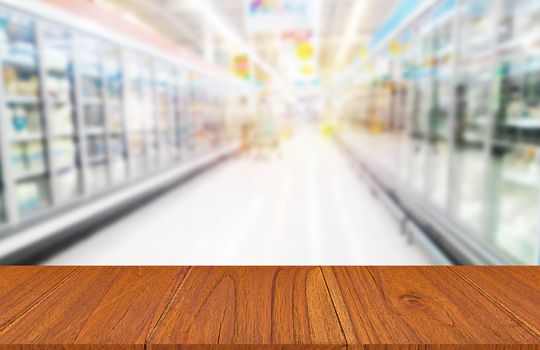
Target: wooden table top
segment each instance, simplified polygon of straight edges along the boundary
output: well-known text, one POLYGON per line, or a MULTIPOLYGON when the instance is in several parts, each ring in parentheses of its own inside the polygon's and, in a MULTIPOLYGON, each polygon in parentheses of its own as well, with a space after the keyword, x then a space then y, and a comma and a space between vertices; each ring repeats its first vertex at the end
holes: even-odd
POLYGON ((94 348, 99 349, 195 349, 232 348, 329 349, 346 348, 379 349, 463 349, 481 345, 483 349, 540 349, 540 267, 0 267, 0 349, 94 348))

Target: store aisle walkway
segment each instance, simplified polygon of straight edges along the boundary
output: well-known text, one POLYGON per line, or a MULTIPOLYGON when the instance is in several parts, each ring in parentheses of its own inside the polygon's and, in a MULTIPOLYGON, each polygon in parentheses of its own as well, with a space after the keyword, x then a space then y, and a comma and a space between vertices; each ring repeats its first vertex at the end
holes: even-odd
POLYGON ((355 175, 345 159, 331 140, 326 140, 313 130, 304 130, 282 147, 281 155, 274 155, 271 160, 256 160, 251 157, 243 157, 232 160, 202 175, 54 256, 43 263, 57 265, 71 264, 140 265, 242 265, 246 264, 296 265, 317 264, 330 265, 409 264, 420 265, 432 263, 419 247, 409 244, 399 233, 398 225, 386 210, 370 193, 368 188, 355 175))

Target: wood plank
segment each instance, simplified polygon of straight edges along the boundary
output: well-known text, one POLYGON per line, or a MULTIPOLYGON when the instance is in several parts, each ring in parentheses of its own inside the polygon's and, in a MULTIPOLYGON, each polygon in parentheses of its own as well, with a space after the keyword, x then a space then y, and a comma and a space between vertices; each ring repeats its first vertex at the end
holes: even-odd
POLYGON ((153 349, 178 348, 174 345, 191 348, 195 345, 219 346, 234 345, 266 345, 272 348, 280 348, 284 346, 307 345, 311 348, 341 348, 345 346, 345 339, 343 334, 320 268, 316 267, 197 267, 191 269, 152 335, 148 340, 149 347, 153 349))
POLYGON ((385 346, 444 344, 448 346, 457 345, 528 345, 532 348, 539 348, 540 338, 517 318, 472 286, 457 272, 460 268, 452 267, 346 267, 341 268, 324 267, 323 271, 350 347, 357 347, 365 349, 378 349, 385 346))
POLYGON ((530 267, 463 267, 458 270, 472 285, 474 285, 500 305, 512 313, 537 334, 540 334, 540 266, 530 267))
POLYGON ((54 267, 50 268, 42 267, 0 267, 0 333, 18 318, 33 307, 40 303, 46 296, 53 292, 60 285, 76 274, 78 268, 72 267, 54 267))
POLYGON ((473 347, 483 349, 540 349, 540 334, 537 329, 540 288, 538 268, 387 267, 221 267, 66 267, 0 267, 0 349, 144 349, 254 349, 333 349, 345 347, 348 339, 350 349, 396 349, 455 350, 473 347))
MULTIPOLYGON (((7 327, 0 332, 0 344, 25 344, 29 345, 62 344, 62 346, 90 344, 107 348, 144 348, 145 339, 149 332, 156 324, 186 273, 189 268, 139 267, 85 267, 43 299, 28 312, 17 318, 7 327)), ((33 281, 29 276, 27 282, 32 286, 39 288, 38 281, 33 281)))

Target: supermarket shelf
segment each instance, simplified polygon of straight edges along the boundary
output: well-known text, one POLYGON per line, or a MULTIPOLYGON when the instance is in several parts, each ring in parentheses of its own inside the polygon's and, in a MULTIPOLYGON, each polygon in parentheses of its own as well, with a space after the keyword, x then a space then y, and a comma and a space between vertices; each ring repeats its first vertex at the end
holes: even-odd
POLYGON ((65 105, 71 105, 72 103, 71 99, 51 99, 49 102, 50 104, 54 106, 65 105))
POLYGON ((60 166, 56 167, 55 172, 60 173, 66 173, 79 170, 78 166, 71 164, 72 165, 68 165, 60 166))
POLYGON ((341 107, 343 124, 361 127, 365 131, 359 138, 366 142, 368 150, 357 149, 357 154, 367 171, 404 210, 415 215, 427 233, 434 232, 434 241, 449 247, 456 260, 476 264, 538 264, 540 257, 539 222, 534 214, 540 204, 539 149, 540 116, 538 112, 540 97, 540 31, 536 20, 540 11, 540 4, 535 0, 485 2, 477 8, 475 0, 454 2, 438 0, 425 16, 419 11, 411 12, 395 31, 387 34, 385 42, 372 49, 367 60, 377 70, 362 70, 360 64, 338 83, 343 85, 333 101, 341 103, 340 97, 352 90, 363 90, 363 95, 341 107), (432 153, 435 130, 450 137, 444 148, 432 153), (436 17, 454 11, 459 7, 463 10, 446 26, 441 26, 436 17), (393 41, 402 42, 406 51, 389 59, 388 53, 393 41), (438 60, 440 46, 451 48, 447 61, 438 60), (444 109, 444 120, 435 111, 444 109), (382 79, 389 84, 379 84, 382 79), (442 80, 443 75, 452 79, 442 80))
POLYGON ((28 134, 18 135, 13 136, 12 141, 12 142, 17 143, 39 141, 43 140, 45 137, 45 135, 41 133, 36 133, 32 134, 28 134))
POLYGON ((105 101, 107 106, 114 107, 118 107, 122 105, 122 101, 117 101, 119 100, 115 99, 106 98, 105 101))
MULTIPOLYGON (((1 60, 0 68, 4 69, 5 79, 0 86, 2 116, 12 114, 27 120, 19 126, 22 130, 14 134, 11 118, 0 119, 1 179, 3 186, 2 207, 7 225, 0 232, 18 231, 45 216, 51 216, 62 210, 66 196, 70 197, 74 186, 79 188, 80 194, 69 205, 77 206, 96 193, 96 183, 100 187, 98 195, 106 195, 120 184, 128 184, 156 173, 156 169, 141 164, 150 164, 149 152, 145 152, 141 163, 132 154, 138 149, 149 150, 153 145, 147 133, 132 140, 126 128, 136 117, 146 125, 154 124, 159 117, 149 106, 159 101, 151 92, 151 78, 160 65, 170 64, 171 74, 167 76, 167 97, 169 108, 174 107, 176 112, 168 121, 170 129, 181 119, 191 119, 178 104, 178 95, 183 87, 199 86, 207 89, 224 105, 228 102, 217 86, 237 86, 248 89, 247 84, 208 72, 205 68, 186 62, 187 56, 183 57, 176 51, 172 53, 138 42, 136 37, 130 38, 90 21, 71 21, 63 10, 43 3, 29 3, 13 0, 0 0, 0 6, 5 13, 4 27, 0 28, 9 39, 4 44, 13 57, 7 57, 17 64, 32 63, 32 72, 10 67, 9 60, 1 60), (38 214, 23 215, 20 204, 45 202, 50 204, 38 214), (54 162, 63 164, 73 158, 77 159, 80 175, 77 179, 71 178, 60 179, 61 173, 75 169, 72 165, 61 167, 54 162), (125 155, 126 165, 122 176, 115 176, 112 162, 117 153, 125 155), (130 87, 130 80, 139 81, 148 92, 141 100, 130 87), (102 48, 114 48, 106 59, 117 63, 113 68, 100 65, 102 48), (21 172, 21 162, 29 162, 28 167, 33 167, 39 159, 46 171, 21 172), (113 92, 105 87, 105 79, 115 78, 113 92), (127 107, 136 103, 137 116, 133 117, 127 107), (63 50, 47 55, 52 47, 60 45, 63 50), (96 162, 104 169, 98 174, 94 173, 96 162), (26 19, 23 24, 11 20, 18 17, 26 19), (132 54, 137 58, 132 63, 129 59, 132 54), (62 33, 59 37, 55 37, 56 29, 62 33), (82 45, 87 39, 92 45, 82 45), (95 175, 105 175, 94 181, 95 175), (95 129, 90 125, 104 125, 95 129), (134 65, 136 69, 129 70, 129 65, 134 65), (52 26, 54 34, 47 30, 52 26), (93 153, 101 156, 93 159, 93 153), (39 181, 28 181, 42 177, 39 181)), ((181 162, 178 158, 174 159, 160 147, 156 147, 153 157, 171 165, 181 162)), ((215 131, 216 136, 225 136, 226 129, 215 131)), ((183 159, 195 159, 195 154, 188 154, 183 159)), ((185 149, 179 147, 175 150, 184 155, 185 149)), ((174 145, 180 145, 177 133, 174 145)), ((194 96, 189 98, 197 101, 200 97, 194 96)), ((211 119, 203 114, 202 119, 211 119)))
POLYGON ((124 130, 116 129, 112 129, 108 131, 107 134, 114 136, 123 136, 124 134, 124 130))
POLYGON ((92 198, 73 209, 66 209, 47 219, 20 230, 7 233, 0 241, 0 264, 10 264, 20 262, 32 255, 44 250, 65 239, 83 231, 84 228, 113 217, 124 210, 165 189, 194 174, 203 170, 236 153, 239 147, 238 143, 233 143, 218 150, 144 179, 129 183, 116 190, 111 190, 102 196, 92 198))
POLYGON ((59 76, 65 76, 69 74, 67 70, 67 67, 59 68, 61 67, 45 67, 45 70, 47 74, 59 76))
POLYGON ((540 128, 540 119, 538 118, 522 118, 524 119, 519 119, 507 121, 506 124, 507 126, 516 128, 532 130, 539 130, 540 128))
POLYGON ((23 173, 17 174, 15 174, 14 178, 16 179, 14 180, 19 182, 22 181, 30 180, 36 178, 41 177, 47 174, 49 172, 48 171, 44 169, 39 169, 41 170, 37 170, 27 171, 23 173))
POLYGON ((35 72, 39 69, 38 68, 37 62, 28 62, 22 61, 8 57, 4 57, 4 65, 7 66, 11 67, 16 68, 19 70, 26 71, 35 72))
POLYGON ((84 105, 104 105, 104 100, 101 98, 95 98, 83 97, 85 98, 81 98, 81 103, 84 105))
POLYGON ((107 132, 105 128, 97 127, 86 127, 85 132, 87 136, 102 136, 106 134, 107 132))
POLYGON ((414 239, 431 258, 435 265, 452 265, 455 263, 451 259, 440 247, 436 245, 422 229, 409 215, 404 208, 401 208, 399 204, 391 197, 386 189, 373 178, 362 163, 358 162, 357 156, 348 147, 343 140, 337 139, 336 140, 346 154, 352 160, 356 170, 361 176, 363 181, 367 183, 375 194, 394 217, 401 227, 403 231, 409 235, 410 239, 414 239))
POLYGON ((25 105, 32 104, 39 104, 40 102, 39 98, 36 96, 6 96, 5 101, 6 99, 6 103, 11 104, 25 105))
POLYGON ((62 131, 54 132, 52 136, 54 138, 73 138, 77 136, 78 135, 74 132, 76 131, 69 131, 65 130, 67 131, 62 131))
POLYGON ((529 174, 525 173, 510 172, 506 172, 503 177, 505 181, 522 186, 527 187, 534 189, 540 186, 540 176, 533 176, 529 174))
POLYGON ((106 162, 108 158, 106 157, 108 156, 104 155, 102 156, 97 156, 89 157, 88 160, 90 166, 101 165, 101 164, 106 162))

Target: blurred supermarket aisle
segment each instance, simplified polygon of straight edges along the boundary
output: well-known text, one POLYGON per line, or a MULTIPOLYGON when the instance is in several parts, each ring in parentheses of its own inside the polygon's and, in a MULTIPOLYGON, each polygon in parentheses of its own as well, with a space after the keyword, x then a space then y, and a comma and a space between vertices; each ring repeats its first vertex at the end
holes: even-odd
POLYGON ((419 247, 409 244, 399 233, 398 225, 386 210, 370 193, 368 187, 359 180, 333 142, 320 136, 319 132, 309 129, 300 132, 268 160, 245 156, 230 161, 184 185, 44 262, 46 264, 124 264, 128 265, 181 264, 372 264, 427 264, 431 262, 419 247))

